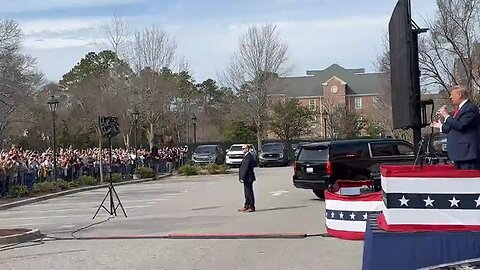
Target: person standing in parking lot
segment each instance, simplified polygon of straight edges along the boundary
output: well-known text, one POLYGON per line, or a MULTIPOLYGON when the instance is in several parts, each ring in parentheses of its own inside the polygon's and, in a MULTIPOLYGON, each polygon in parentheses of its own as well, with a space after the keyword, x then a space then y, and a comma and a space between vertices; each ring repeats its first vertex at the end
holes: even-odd
POLYGON ((256 178, 254 171, 255 164, 255 160, 250 150, 250 146, 246 144, 242 146, 242 151, 244 155, 239 171, 239 180, 244 186, 245 202, 244 207, 237 211, 244 212, 255 212, 255 201, 253 188, 253 184, 256 178))

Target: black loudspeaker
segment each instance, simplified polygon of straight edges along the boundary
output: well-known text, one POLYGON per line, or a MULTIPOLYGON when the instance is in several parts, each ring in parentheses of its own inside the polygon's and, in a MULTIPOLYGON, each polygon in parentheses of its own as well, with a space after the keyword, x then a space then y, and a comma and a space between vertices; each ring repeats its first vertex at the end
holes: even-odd
POLYGON ((103 117, 99 117, 99 125, 101 133, 103 137, 110 138, 114 137, 120 133, 119 122, 118 124, 118 119, 117 117, 109 116, 101 116, 103 117))

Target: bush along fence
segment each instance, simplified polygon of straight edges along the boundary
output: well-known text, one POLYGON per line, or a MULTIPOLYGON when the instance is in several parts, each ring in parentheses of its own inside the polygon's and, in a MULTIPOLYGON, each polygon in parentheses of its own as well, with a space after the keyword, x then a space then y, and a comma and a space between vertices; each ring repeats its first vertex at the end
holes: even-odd
POLYGON ((200 165, 189 164, 181 166, 178 170, 178 174, 187 176, 196 175, 207 175, 226 174, 230 173, 230 169, 225 165, 220 165, 213 163, 204 166, 200 165))
MULTIPOLYGON (((99 185, 100 183, 99 179, 95 177, 87 175, 82 175, 76 179, 68 181, 64 179, 48 180, 35 182, 30 186, 19 184, 14 185, 11 188, 5 187, 6 181, 1 182, 2 190, 9 191, 2 195, 2 197, 10 198, 21 197, 25 197, 49 194, 76 188, 99 185)), ((134 173, 135 178, 141 179, 154 178, 156 175, 155 171, 149 167, 138 167, 134 173)), ((125 175, 120 173, 112 173, 112 182, 116 183, 121 182, 128 181, 132 179, 129 175, 125 175)), ((108 173, 104 178, 104 182, 108 183, 110 180, 108 173)))

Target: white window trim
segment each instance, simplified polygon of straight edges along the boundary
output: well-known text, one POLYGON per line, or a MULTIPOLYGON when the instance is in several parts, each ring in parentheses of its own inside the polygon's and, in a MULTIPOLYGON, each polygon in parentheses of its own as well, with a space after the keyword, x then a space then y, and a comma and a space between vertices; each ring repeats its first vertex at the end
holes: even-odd
POLYGON ((315 99, 309 99, 309 107, 307 107, 311 110, 316 110, 317 108, 317 100, 315 99), (313 104, 311 102, 312 100, 313 102, 313 104), (312 104, 313 106, 313 107, 312 109, 312 104))
POLYGON ((354 106, 356 110, 361 110, 362 108, 362 98, 360 97, 355 97, 354 100, 354 105, 356 106, 354 106), (357 105, 357 100, 359 100, 359 106, 357 106, 358 104, 357 105))

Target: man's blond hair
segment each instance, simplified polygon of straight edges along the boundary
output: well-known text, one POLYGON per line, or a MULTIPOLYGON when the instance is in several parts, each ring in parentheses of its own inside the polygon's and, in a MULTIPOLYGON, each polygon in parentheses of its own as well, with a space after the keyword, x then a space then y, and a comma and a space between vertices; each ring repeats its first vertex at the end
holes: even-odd
POLYGON ((461 98, 466 99, 470 98, 469 97, 469 94, 467 90, 466 91, 465 87, 458 85, 454 86, 453 86, 450 91, 452 92, 454 91, 458 91, 456 92, 460 93, 461 98))

